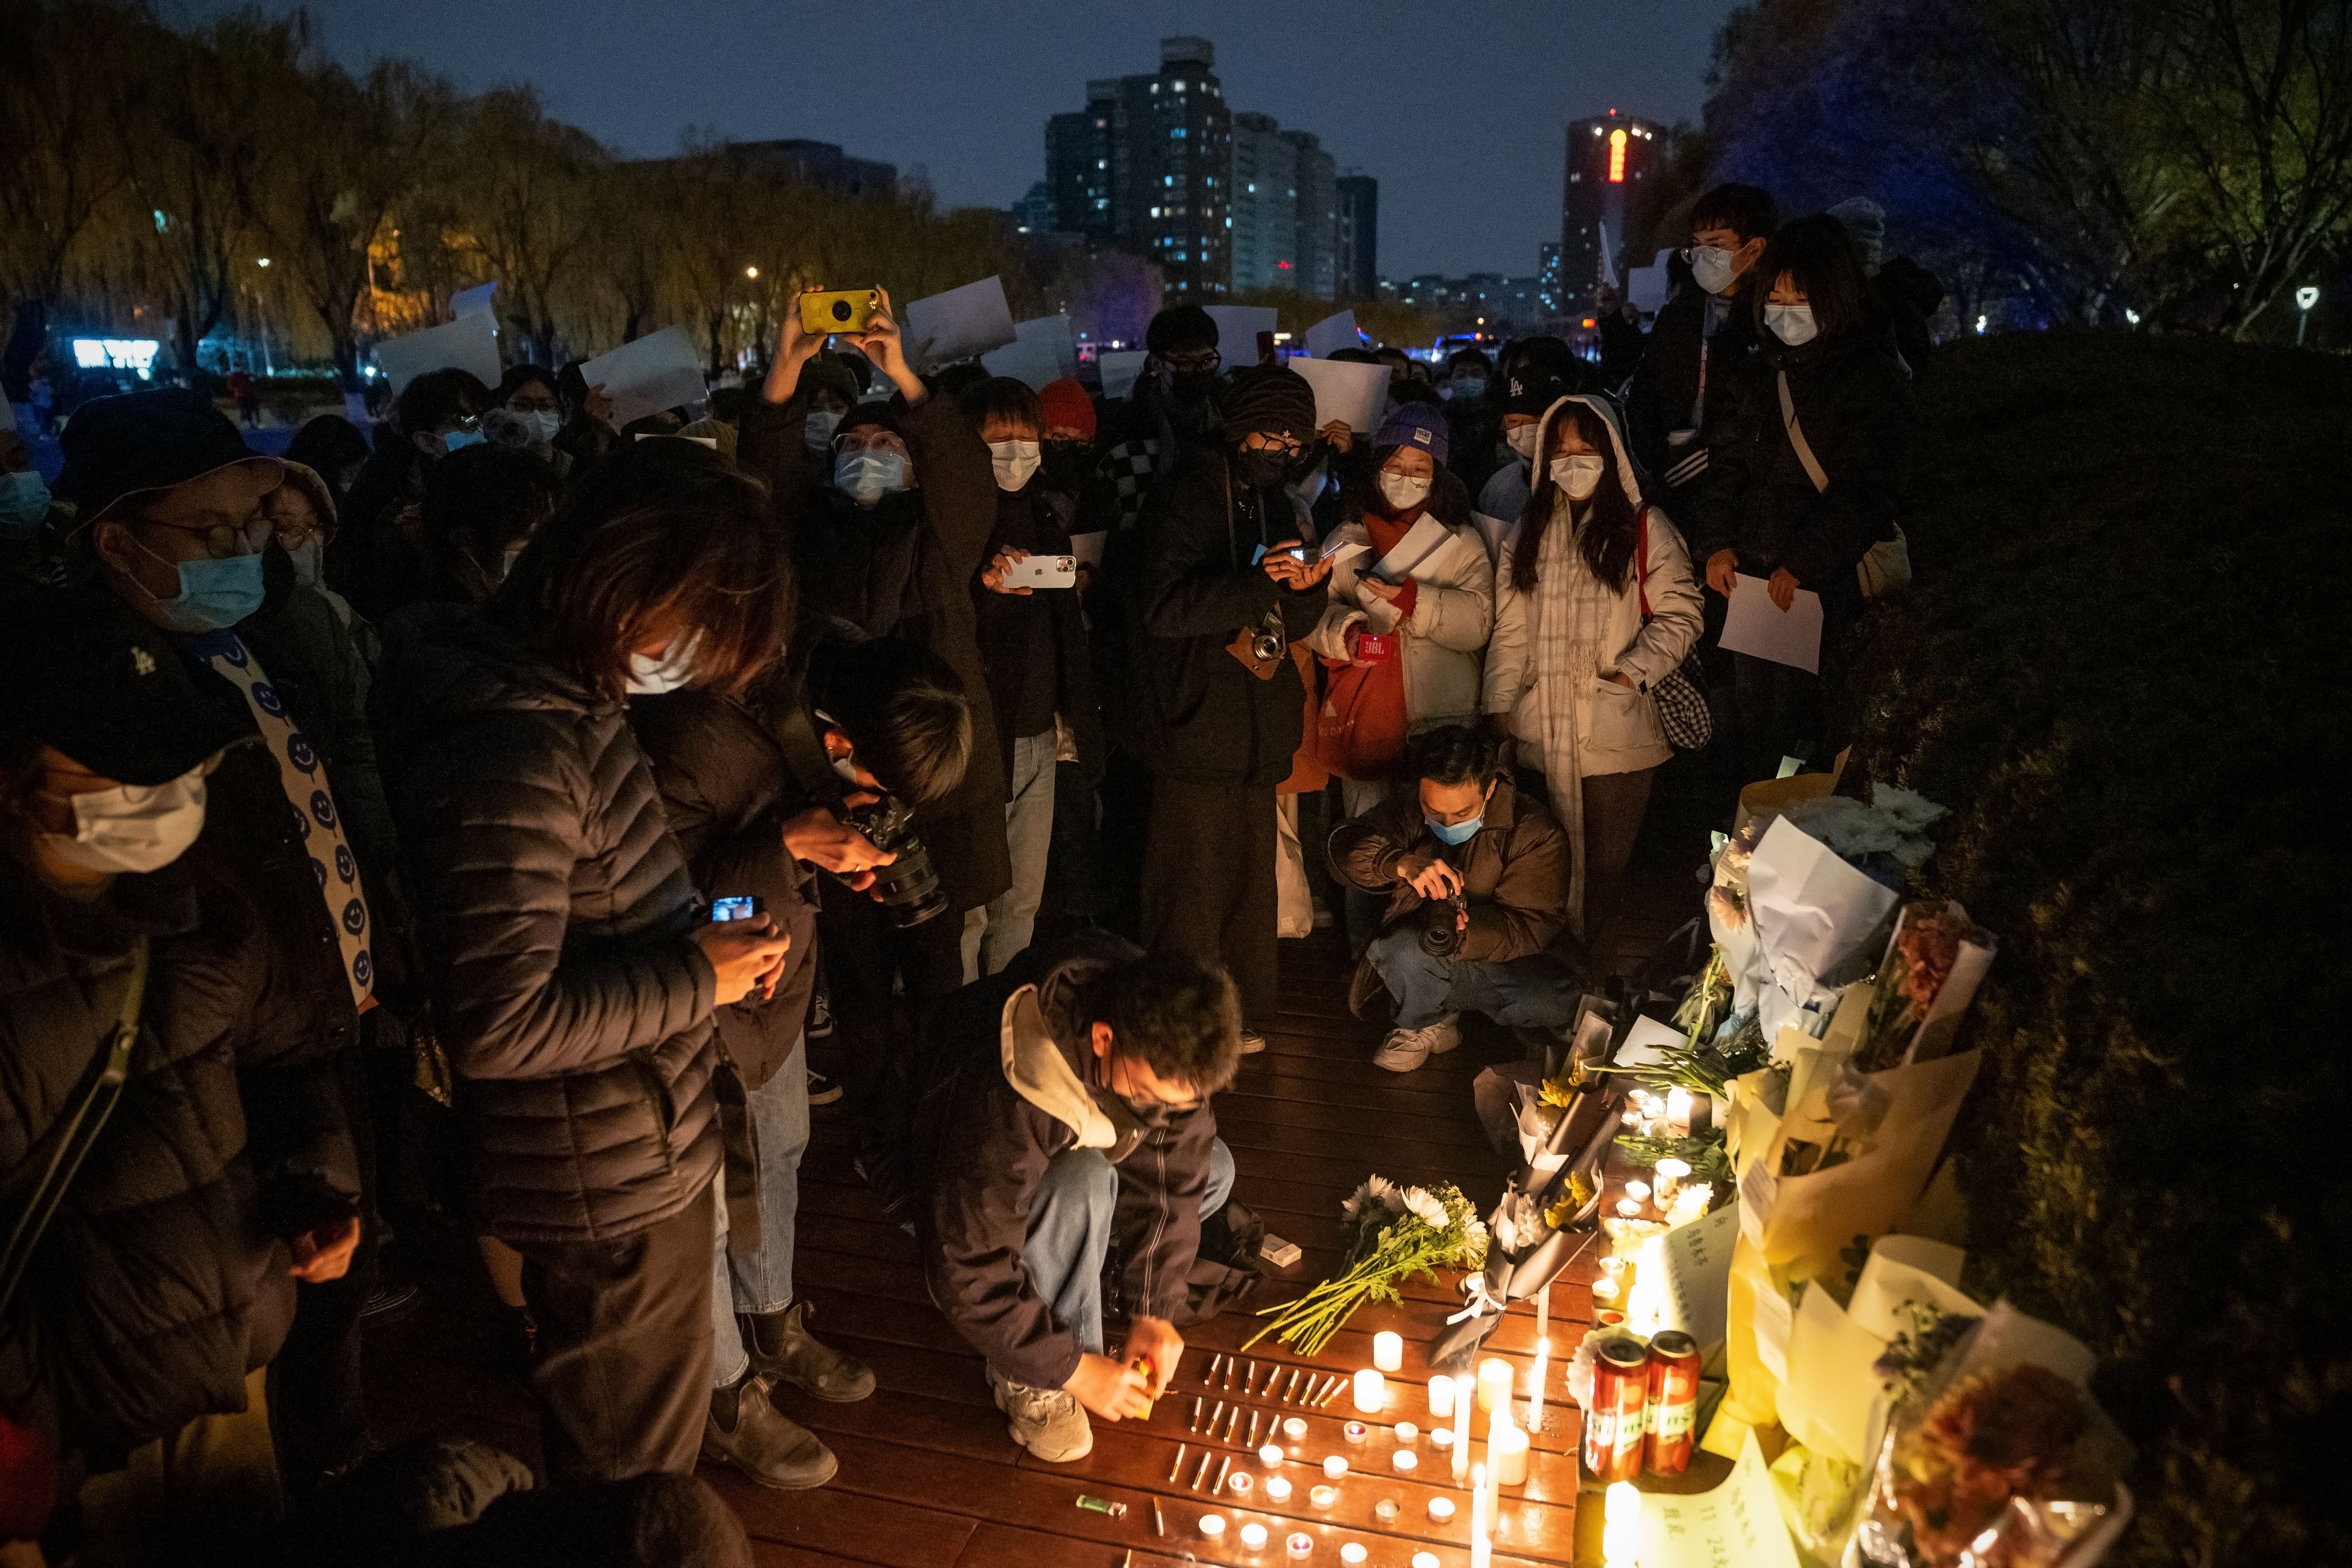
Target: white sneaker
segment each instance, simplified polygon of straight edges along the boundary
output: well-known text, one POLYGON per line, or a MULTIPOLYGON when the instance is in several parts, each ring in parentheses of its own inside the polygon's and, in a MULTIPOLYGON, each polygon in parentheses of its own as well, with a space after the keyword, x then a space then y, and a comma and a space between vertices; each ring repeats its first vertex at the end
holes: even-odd
POLYGON ((1454 1051, 1461 1043, 1457 1015, 1448 1014, 1429 1025, 1415 1028, 1397 1028, 1390 1031, 1373 1059, 1374 1066, 1398 1073, 1411 1072, 1423 1065, 1430 1056, 1454 1051))
POLYGON ((1035 1457, 1047 1463, 1069 1463, 1083 1458, 1092 1450, 1091 1427, 1085 1411, 1074 1395, 1064 1390, 1045 1389, 1017 1384, 1003 1378, 990 1367, 986 1374, 998 1407, 1010 1417, 1009 1435, 1014 1442, 1035 1457))

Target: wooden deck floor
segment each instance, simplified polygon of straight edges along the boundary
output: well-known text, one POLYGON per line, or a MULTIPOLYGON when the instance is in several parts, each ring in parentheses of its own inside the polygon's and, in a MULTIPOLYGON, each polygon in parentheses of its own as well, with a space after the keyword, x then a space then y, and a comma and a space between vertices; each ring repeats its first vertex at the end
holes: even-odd
MULTIPOLYGON (((803 1181, 795 1272, 822 1338, 868 1361, 880 1384, 872 1399, 845 1406, 782 1391, 787 1413, 820 1434, 841 1459, 836 1480, 815 1491, 779 1494, 709 1466, 703 1475, 740 1512, 767 1568, 858 1563, 886 1568, 1124 1568, 1199 1562, 1272 1568, 1292 1530, 1312 1538, 1307 1563, 1339 1568, 1343 1543, 1367 1547, 1367 1568, 1407 1568, 1413 1552, 1433 1551, 1442 1568, 1466 1568, 1469 1507, 1428 1437, 1425 1349, 1460 1302, 1453 1279, 1412 1280, 1401 1306, 1364 1308, 1311 1363, 1262 1342, 1257 1361, 1347 1373, 1370 1364, 1372 1333, 1393 1329, 1406 1341, 1404 1371, 1391 1377, 1387 1424, 1408 1419, 1423 1428, 1410 1477, 1391 1467, 1397 1442, 1381 1424, 1360 1445, 1347 1442, 1348 1395, 1310 1415, 1281 1472, 1295 1488, 1286 1506, 1265 1503, 1265 1468, 1244 1445, 1251 1415, 1297 1413, 1262 1397, 1245 1401, 1233 1436, 1188 1430, 1195 1395, 1233 1405, 1240 1393, 1201 1384, 1211 1353, 1238 1347, 1258 1321, 1230 1312, 1196 1331, 1171 1394, 1147 1423, 1096 1424, 1095 1451, 1075 1466, 1042 1465, 1010 1442, 975 1357, 927 1300, 910 1238, 888 1225, 850 1168, 845 1125, 837 1113, 820 1108, 803 1181), (1203 1450, 1255 1479, 1248 1509, 1187 1486, 1203 1450), (1308 1500, 1328 1455, 1349 1463, 1330 1507, 1308 1500), (1213 1508, 1230 1521, 1222 1544, 1202 1538, 1197 1521, 1213 1508), (1236 1533, 1248 1520, 1268 1527, 1268 1545, 1250 1552, 1236 1533), (1080 1494, 1127 1504, 1118 1518, 1077 1508, 1080 1494), (1427 1503, 1441 1494, 1457 1502, 1451 1523, 1433 1524, 1427 1503), (1398 1504, 1393 1522, 1376 1517, 1383 1500, 1398 1504), (1183 1473, 1170 1480, 1180 1443, 1183 1473)), ((1283 1014, 1215 1110, 1239 1172, 1235 1195, 1305 1251, 1298 1263, 1268 1278, 1261 1300, 1279 1303, 1337 1270, 1340 1201, 1372 1172, 1408 1183, 1453 1180, 1484 1208, 1497 1195, 1507 1169, 1476 1130, 1468 1086, 1479 1067, 1511 1051, 1500 1035, 1473 1031, 1464 1048, 1402 1078, 1369 1064, 1379 1032, 1347 1016, 1345 949, 1328 932, 1309 941, 1282 944, 1283 1014)), ((369 1341, 380 1441, 423 1430, 462 1430, 536 1459, 531 1412, 522 1384, 482 1371, 486 1296, 457 1280, 423 1311, 369 1341)), ((1569 1563, 1578 1558, 1578 1411, 1561 1394, 1549 1408, 1525 1487, 1506 1490, 1495 1535, 1497 1562, 1569 1563)), ((1705 824, 1667 801, 1654 813, 1620 930, 1621 967, 1648 951, 1696 904, 1689 872, 1705 824)), ((1574 1346, 1589 1317, 1590 1252, 1552 1288, 1554 1352, 1574 1346)), ((1525 1374, 1536 1340, 1532 1304, 1520 1304, 1488 1342, 1525 1374)), ((1585 1531, 1587 1559, 1598 1542, 1597 1509, 1585 1531)))

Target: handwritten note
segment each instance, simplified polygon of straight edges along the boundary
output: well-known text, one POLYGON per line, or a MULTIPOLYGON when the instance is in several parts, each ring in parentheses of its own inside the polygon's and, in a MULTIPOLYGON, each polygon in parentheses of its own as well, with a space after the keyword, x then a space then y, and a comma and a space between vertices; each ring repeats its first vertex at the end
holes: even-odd
POLYGON ((1641 1562, 1643 1568, 1797 1568, 1798 1559, 1780 1514, 1769 1475, 1753 1432, 1748 1434, 1730 1476, 1713 1490, 1691 1495, 1649 1494, 1643 1497, 1641 1562))
POLYGON ((1701 1218, 1673 1229, 1664 1238, 1667 1291, 1664 1321, 1691 1334, 1704 1351, 1723 1340, 1727 1330, 1729 1273, 1738 1226, 1737 1205, 1727 1205, 1701 1218))

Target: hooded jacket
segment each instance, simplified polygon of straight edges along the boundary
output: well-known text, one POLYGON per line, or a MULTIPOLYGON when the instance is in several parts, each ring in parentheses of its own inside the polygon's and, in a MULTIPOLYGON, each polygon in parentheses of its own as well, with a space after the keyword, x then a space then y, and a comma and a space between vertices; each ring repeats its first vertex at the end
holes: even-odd
POLYGON ((274 1357, 293 1315, 295 1289, 282 1237, 316 1222, 322 1193, 347 1215, 358 1199, 357 1162, 339 1120, 275 1079, 315 1047, 251 910, 228 885, 184 862, 146 876, 118 876, 104 896, 89 903, 55 895, 0 857, 0 1173, 19 1169, 29 1149, 79 1097, 116 1026, 137 936, 151 943, 142 1020, 121 1100, 65 1193, 0 1327, 0 1406, 99 1465, 202 1415, 243 1410, 247 1373, 274 1357))
POLYGON ((622 703, 583 688, 474 607, 424 604, 394 617, 375 695, 389 788, 409 862, 435 1022, 457 1075, 488 1224, 499 1237, 517 1243, 616 1239, 675 1216, 698 1197, 720 1164, 711 1092, 715 972, 689 934, 701 919, 699 899, 622 703))
POLYGON ((1031 1205, 1048 1161, 1073 1148, 1097 1149, 1119 1169, 1114 1240, 1123 1262, 1122 1295, 1129 1313, 1173 1320, 1185 1303, 1187 1276, 1197 1253, 1216 1119, 1208 1105, 1171 1115, 1161 1127, 1141 1126, 1119 1097, 1092 1085, 1087 1021, 1079 1004, 1084 986, 1108 966, 1139 952, 1118 938, 1092 933, 1055 950, 1034 949, 1002 973, 960 991, 936 1012, 925 1029, 913 1068, 912 1152, 919 1244, 931 1299, 960 1333, 1003 1377, 1037 1388, 1060 1388, 1076 1369, 1082 1352, 1074 1331, 1035 1289, 1022 1261, 1031 1205))
MULTIPOLYGON (((1537 451, 1548 451, 1553 425, 1571 400, 1596 412, 1609 434, 1616 475, 1646 529, 1647 575, 1640 574, 1641 551, 1622 591, 1593 577, 1578 549, 1565 551, 1565 572, 1545 572, 1535 585, 1522 591, 1516 583, 1515 545, 1503 555, 1495 634, 1487 651, 1483 705, 1486 713, 1507 715, 1522 763, 1537 763, 1545 773, 1552 809, 1574 847, 1582 843, 1581 778, 1655 767, 1672 756, 1649 689, 1676 669, 1704 632, 1701 598, 1682 537, 1662 510, 1643 502, 1640 476, 1628 451, 1616 408, 1606 397, 1579 393, 1555 402, 1539 423, 1537 451), (1546 695, 1544 652, 1548 637, 1566 639, 1570 689, 1546 695), (1634 681, 1633 690, 1606 678, 1619 672, 1634 681)), ((1572 879, 1571 921, 1581 930, 1581 855, 1572 879)), ((1571 525, 1567 516, 1553 517, 1543 542, 1571 525)))
POLYGON ((738 454, 742 467, 765 479, 793 534, 802 601, 809 609, 849 622, 870 637, 899 636, 929 648, 953 667, 970 700, 975 733, 973 756, 961 787, 945 800, 919 810, 913 819, 954 910, 980 908, 1011 886, 1011 862, 1003 830, 1008 744, 1000 745, 979 647, 971 591, 996 520, 997 491, 990 454, 952 399, 936 395, 898 415, 918 487, 863 509, 833 485, 829 466, 821 471, 803 445, 809 403, 804 395, 774 405, 754 395, 744 403, 738 454))
POLYGON ((1255 563, 1258 550, 1302 535, 1289 498, 1277 487, 1254 491, 1233 476, 1224 447, 1196 446, 1187 448, 1165 493, 1145 508, 1139 595, 1140 649, 1138 703, 1146 761, 1160 776, 1191 782, 1271 786, 1288 777, 1302 737, 1305 693, 1294 661, 1283 658, 1272 679, 1260 680, 1227 650, 1238 631, 1257 628, 1268 611, 1276 611, 1288 637, 1301 640, 1314 630, 1326 604, 1323 584, 1300 593, 1279 585, 1255 563))
POLYGON ((1917 405, 1909 378, 1881 330, 1859 329, 1791 348, 1772 342, 1754 359, 1742 384, 1736 424, 1710 450, 1710 467, 1693 510, 1695 559, 1702 565, 1721 549, 1736 551, 1741 572, 1761 577, 1785 566, 1805 588, 1859 605, 1855 568, 1874 543, 1894 536, 1899 484, 1917 422, 1917 405), (1785 429, 1777 381, 1786 373, 1799 425, 1829 484, 1817 490, 1785 429))

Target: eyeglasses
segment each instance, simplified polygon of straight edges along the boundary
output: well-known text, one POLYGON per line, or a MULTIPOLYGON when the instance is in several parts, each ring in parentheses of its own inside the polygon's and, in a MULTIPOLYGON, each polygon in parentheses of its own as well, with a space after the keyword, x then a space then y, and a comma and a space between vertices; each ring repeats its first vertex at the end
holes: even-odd
POLYGON ((1306 449, 1305 445, 1295 437, 1260 432, 1255 432, 1245 437, 1244 445, 1247 449, 1278 455, 1287 459, 1294 459, 1301 456, 1306 449))
POLYGON ((1213 373, 1222 366, 1221 352, 1211 350, 1203 353, 1163 356, 1163 362, 1173 374, 1213 373))
MULTIPOLYGON (((278 531, 276 521, 257 504, 254 513, 240 523, 218 522, 206 526, 173 523, 138 516, 129 520, 147 526, 197 535, 204 539, 209 558, 222 560, 259 553, 278 531)), ((295 535, 297 542, 308 535, 308 529, 295 535)))

